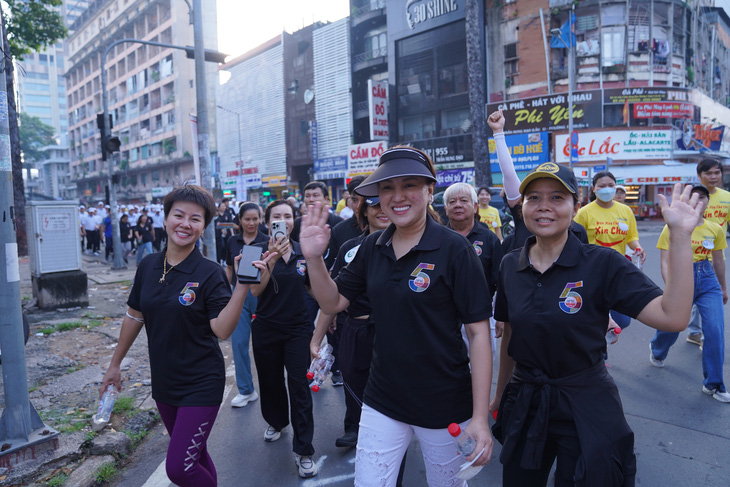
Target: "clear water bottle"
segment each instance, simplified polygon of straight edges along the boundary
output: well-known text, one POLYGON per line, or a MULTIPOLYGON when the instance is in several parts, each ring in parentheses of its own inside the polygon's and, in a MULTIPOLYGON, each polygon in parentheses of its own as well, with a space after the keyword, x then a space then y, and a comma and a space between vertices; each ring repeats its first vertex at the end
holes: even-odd
POLYGON ((307 372, 307 378, 313 382, 310 384, 311 390, 315 392, 319 391, 320 387, 329 376, 331 367, 334 363, 333 348, 330 344, 323 344, 319 351, 319 358, 314 358, 307 372))
POLYGON ((606 333, 606 339, 607 345, 611 345, 616 343, 622 330, 621 329, 620 327, 616 326, 616 327, 610 330, 606 333))
POLYGON ((632 262, 639 270, 643 270, 643 264, 640 256, 637 251, 642 250, 638 247, 635 252, 632 256, 632 262))
POLYGON ((117 397, 118 393, 114 385, 110 384, 102 396, 96 415, 93 418, 94 423, 99 424, 105 424, 109 422, 114 403, 117 397))
POLYGON ((448 427, 448 432, 452 437, 459 453, 465 457, 470 455, 476 450, 476 442, 470 434, 462 430, 457 423, 451 423, 448 427))

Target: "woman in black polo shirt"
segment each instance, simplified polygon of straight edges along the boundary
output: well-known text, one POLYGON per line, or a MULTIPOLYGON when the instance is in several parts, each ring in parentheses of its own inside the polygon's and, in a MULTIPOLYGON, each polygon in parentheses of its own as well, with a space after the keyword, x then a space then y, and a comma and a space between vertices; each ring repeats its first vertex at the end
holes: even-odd
MULTIPOLYGON (((224 360, 217 341, 229 337, 236 326, 249 285, 238 285, 232 295, 226 275, 218 264, 203 257, 196 247, 196 242, 215 214, 214 200, 208 191, 198 186, 188 185, 173 190, 164 198, 165 222, 168 239, 164 251, 147 256, 138 266, 128 301, 128 310, 122 324, 118 343, 101 385, 100 394, 111 384, 121 391, 120 364, 144 324, 148 340, 153 397, 170 437, 166 463, 167 476, 178 486, 209 487, 217 485, 216 470, 205 446, 222 401, 225 383, 224 360)), ((263 263, 256 263, 257 267, 264 269, 263 263)))
POLYGON ((657 329, 671 332, 684 329, 689 318, 693 289, 690 236, 699 215, 696 196, 690 199, 690 187, 675 186, 671 206, 660 196, 665 219, 671 229, 672 249, 664 294, 649 278, 618 253, 610 249, 582 243, 567 229, 580 206, 577 199, 578 187, 572 169, 552 163, 545 163, 533 170, 520 185, 524 223, 532 234, 521 249, 508 253, 502 261, 495 308, 495 319, 505 322, 497 389, 489 410, 499 409, 493 432, 502 445, 503 485, 509 487, 545 486, 553 463, 557 457, 555 486, 634 486, 637 463, 633 451, 633 433, 625 420, 617 389, 604 364, 609 310, 615 309, 657 329))
POLYGON ((462 461, 446 429, 451 422, 459 423, 476 439, 476 451, 466 459, 471 460, 484 450, 475 464, 483 465, 491 458, 492 438, 487 425, 488 401, 491 383, 490 308, 488 287, 481 265, 473 249, 466 239, 439 224, 428 212, 437 176, 433 164, 423 151, 407 147, 396 147, 388 150, 380 157, 379 166, 356 190, 365 197, 378 196, 383 211, 392 223, 385 231, 373 233, 364 240, 355 256, 334 281, 330 277, 322 257, 328 246, 327 213, 318 205, 310 207, 301 224, 300 242, 307 261, 313 294, 326 314, 336 314, 366 292, 370 301, 375 331, 372 363, 364 397, 357 448, 355 485, 394 485, 401 459, 414 435, 419 438, 430 485, 466 485, 454 477, 462 461), (471 375, 466 347, 459 332, 464 322, 471 345, 471 375))
POLYGON ((291 420, 293 432, 293 449, 300 477, 311 477, 317 475, 318 469, 312 458, 314 451, 312 443, 314 426, 311 395, 306 376, 309 363, 309 344, 311 337, 311 324, 308 319, 305 299, 307 279, 307 266, 299 245, 288 237, 294 225, 294 210, 290 203, 284 200, 276 200, 268 205, 265 211, 265 220, 270 229, 275 221, 286 221, 287 236, 274 243, 273 236, 269 242, 269 250, 277 253, 261 276, 261 283, 251 286, 252 294, 258 297, 256 316, 251 326, 253 350, 258 375, 262 415, 268 424, 263 440, 270 442, 278 440, 282 430, 291 420), (286 368, 286 383, 284 374, 286 368))

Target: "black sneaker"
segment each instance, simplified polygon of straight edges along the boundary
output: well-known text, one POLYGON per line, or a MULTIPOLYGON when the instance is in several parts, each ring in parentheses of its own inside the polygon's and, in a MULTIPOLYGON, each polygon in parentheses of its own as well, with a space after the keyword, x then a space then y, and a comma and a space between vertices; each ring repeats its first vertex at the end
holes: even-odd
POLYGON ((357 445, 358 437, 358 431, 350 431, 345 433, 342 437, 336 439, 335 443, 336 447, 353 447, 357 445))
POLYGON ((332 385, 336 387, 341 386, 343 386, 344 382, 341 374, 338 370, 337 372, 333 372, 331 376, 332 385))

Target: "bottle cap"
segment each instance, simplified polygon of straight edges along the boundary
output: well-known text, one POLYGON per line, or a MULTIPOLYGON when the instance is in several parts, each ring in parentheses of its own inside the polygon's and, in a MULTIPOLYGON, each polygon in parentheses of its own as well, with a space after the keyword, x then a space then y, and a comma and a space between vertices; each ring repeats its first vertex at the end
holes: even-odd
POLYGON ((497 419, 498 414, 498 410, 494 410, 496 411, 493 411, 492 415, 495 420, 497 419))
POLYGON ((318 392, 320 389, 321 388, 317 385, 313 385, 311 388, 312 391, 314 392, 318 392))
POLYGON ((306 374, 307 379, 312 380, 314 377, 314 373, 310 371, 306 374))
POLYGON ((619 335, 622 331, 622 329, 620 327, 616 326, 613 330, 614 334, 619 335))
POLYGON ((456 423, 452 423, 448 426, 448 430, 449 434, 453 437, 457 437, 461 434, 461 430, 460 426, 456 423))

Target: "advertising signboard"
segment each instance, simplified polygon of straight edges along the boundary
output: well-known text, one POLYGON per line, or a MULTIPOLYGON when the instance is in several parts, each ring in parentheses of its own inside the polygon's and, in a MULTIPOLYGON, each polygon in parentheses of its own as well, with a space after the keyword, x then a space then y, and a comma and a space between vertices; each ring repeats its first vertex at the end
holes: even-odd
MULTIPOLYGON (((515 170, 520 171, 530 170, 549 160, 548 139, 549 134, 546 132, 536 132, 538 133, 505 135, 505 141, 513 160, 515 170)), ((490 138, 488 144, 489 155, 492 171, 494 173, 501 172, 497 159, 495 139, 490 138)))
MULTIPOLYGON (((616 160, 630 160, 665 159, 671 157, 671 130, 624 130, 622 131, 590 132, 581 132, 578 147, 578 153, 581 161, 605 161, 609 158, 616 160)), ((556 162, 561 163, 569 162, 569 141, 568 134, 555 135, 555 142, 556 162)))
POLYGON ((351 178, 358 175, 367 175, 371 173, 377 168, 380 155, 387 149, 387 141, 380 141, 378 142, 372 142, 354 145, 350 145, 348 149, 347 164, 347 177, 351 178))
POLYGON ((377 140, 389 140, 388 115, 388 85, 387 81, 378 81, 368 80, 369 125, 370 127, 370 139, 374 141, 377 140))
MULTIPOLYGON (((564 93, 515 100, 510 100, 487 105, 487 115, 497 110, 501 109, 509 112, 504 129, 505 134, 511 134, 566 130, 569 125, 569 115, 568 96, 564 93)), ((602 90, 593 90, 573 93, 573 129, 600 128, 602 125, 602 90)))
MULTIPOLYGON (((467 162, 473 162, 472 134, 461 135, 441 137, 412 141, 408 142, 408 144, 427 153, 435 165, 445 165, 447 169, 449 164, 457 164, 467 162)), ((449 167, 454 168, 455 166, 449 167)))
POLYGON ((682 126, 681 136, 677 140, 677 147, 682 150, 715 151, 719 151, 722 143, 725 126, 714 127, 710 124, 696 124, 686 118, 682 126))
POLYGON ((315 179, 320 180, 343 178, 346 176, 347 166, 347 156, 336 156, 327 158, 317 159, 314 162, 314 175, 315 179))

